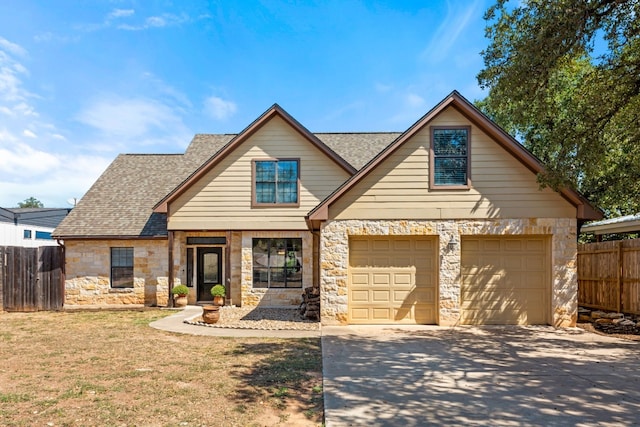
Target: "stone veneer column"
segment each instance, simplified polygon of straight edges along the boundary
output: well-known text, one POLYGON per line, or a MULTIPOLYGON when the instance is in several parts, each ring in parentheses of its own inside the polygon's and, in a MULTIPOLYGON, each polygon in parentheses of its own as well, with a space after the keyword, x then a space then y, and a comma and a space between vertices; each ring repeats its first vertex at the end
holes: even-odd
POLYGON ((359 220, 329 221, 323 225, 321 233, 321 265, 320 278, 321 300, 321 319, 323 324, 347 324, 348 296, 348 236, 379 235, 416 235, 437 237, 439 242, 438 303, 438 322, 442 325, 453 325, 458 322, 460 313, 461 265, 461 240, 464 236, 483 235, 552 235, 551 244, 552 281, 551 302, 551 323, 558 327, 574 326, 577 319, 577 273, 576 268, 577 248, 575 219, 527 219, 415 221, 359 220))

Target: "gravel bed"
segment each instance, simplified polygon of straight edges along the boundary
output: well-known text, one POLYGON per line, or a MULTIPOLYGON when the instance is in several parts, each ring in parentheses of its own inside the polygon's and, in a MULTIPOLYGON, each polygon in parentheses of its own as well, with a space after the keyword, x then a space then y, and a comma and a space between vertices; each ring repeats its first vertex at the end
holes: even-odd
POLYGON ((319 322, 303 319, 296 308, 271 308, 247 307, 223 306, 220 310, 220 318, 218 322, 214 324, 208 324, 203 322, 200 316, 185 320, 184 323, 200 326, 216 328, 250 329, 261 330, 319 330, 319 322))

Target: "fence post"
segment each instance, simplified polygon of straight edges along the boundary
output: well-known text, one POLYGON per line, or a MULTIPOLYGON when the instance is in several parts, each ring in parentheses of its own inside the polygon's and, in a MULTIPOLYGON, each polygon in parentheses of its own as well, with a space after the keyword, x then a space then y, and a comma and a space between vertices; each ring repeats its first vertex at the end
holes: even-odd
POLYGON ((618 277, 617 296, 617 312, 620 313, 622 312, 622 300, 623 296, 624 276, 623 272, 624 272, 623 264, 624 256, 622 245, 624 240, 617 241, 618 261, 618 266, 617 273, 618 277))

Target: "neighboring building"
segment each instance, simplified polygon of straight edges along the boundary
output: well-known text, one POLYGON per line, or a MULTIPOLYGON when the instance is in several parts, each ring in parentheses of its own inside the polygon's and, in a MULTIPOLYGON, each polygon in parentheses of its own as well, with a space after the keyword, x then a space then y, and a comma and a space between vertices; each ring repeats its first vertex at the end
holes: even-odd
POLYGON ((591 222, 584 225, 580 228, 581 233, 591 233, 595 234, 598 241, 602 241, 602 236, 609 234, 623 235, 631 233, 640 233, 640 214, 636 214, 634 215, 629 215, 597 221, 591 222))
POLYGON ((0 208, 0 246, 17 246, 28 247, 53 246, 58 244, 52 237, 52 233, 61 221, 67 216, 71 209, 65 208, 0 208))
POLYGON ((236 305, 298 306, 303 288, 314 286, 320 290, 322 323, 531 324, 574 325, 576 318, 576 232, 581 221, 602 218, 601 213, 573 190, 540 189, 535 175, 543 169, 538 160, 455 91, 403 133, 312 134, 276 104, 237 135, 196 135, 184 155, 120 155, 109 167, 53 234, 66 242, 66 305, 107 305, 118 304, 167 305, 169 287, 182 282, 191 288, 190 304, 211 301, 210 288, 219 282, 227 285, 229 302, 236 305))

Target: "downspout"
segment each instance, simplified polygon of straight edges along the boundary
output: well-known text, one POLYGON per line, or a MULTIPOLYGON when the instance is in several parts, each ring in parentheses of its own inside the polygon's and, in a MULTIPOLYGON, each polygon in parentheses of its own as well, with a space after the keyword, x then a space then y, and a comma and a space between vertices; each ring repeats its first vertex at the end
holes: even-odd
POLYGON ((174 286, 174 259, 173 261, 174 255, 173 251, 174 239, 174 231, 168 231, 168 292, 168 298, 167 307, 173 307, 173 299, 171 298, 172 292, 171 292, 174 286))
POLYGON ((231 300, 231 246, 231 241, 232 235, 231 230, 227 230, 226 233, 225 259, 225 274, 226 278, 225 282, 225 297, 226 301, 231 301, 234 305, 238 306, 237 302, 231 300))

